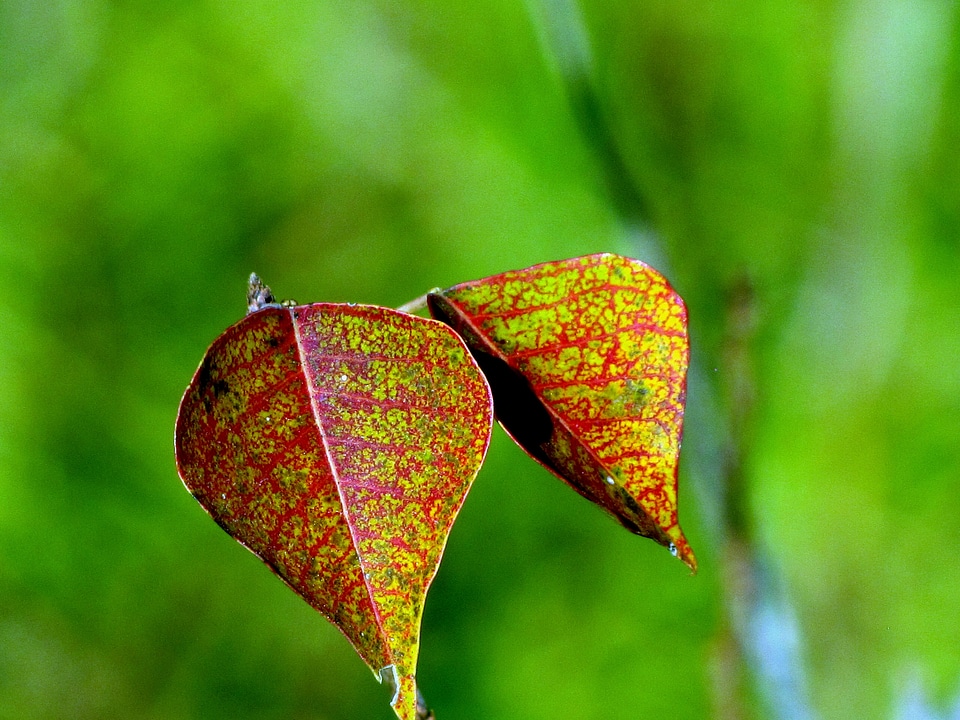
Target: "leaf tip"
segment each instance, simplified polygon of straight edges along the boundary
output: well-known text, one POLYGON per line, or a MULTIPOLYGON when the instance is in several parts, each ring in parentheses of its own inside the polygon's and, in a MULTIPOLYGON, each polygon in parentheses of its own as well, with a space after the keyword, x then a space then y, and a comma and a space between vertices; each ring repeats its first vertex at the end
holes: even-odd
POLYGON ((668 549, 673 556, 678 558, 690 568, 692 575, 697 575, 698 565, 694 552, 682 534, 675 542, 671 541, 668 545, 668 549))

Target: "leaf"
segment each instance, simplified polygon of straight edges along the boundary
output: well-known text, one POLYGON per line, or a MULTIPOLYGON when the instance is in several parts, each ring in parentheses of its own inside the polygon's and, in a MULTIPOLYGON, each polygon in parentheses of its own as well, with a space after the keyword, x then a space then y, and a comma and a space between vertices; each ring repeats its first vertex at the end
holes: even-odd
POLYGON ((268 305, 225 331, 210 347, 181 402, 176 431, 177 466, 185 486, 222 527, 266 562, 285 582, 340 629, 375 673, 395 686, 393 709, 402 720, 414 720, 416 711, 415 671, 424 598, 436 571, 450 529, 486 452, 493 422, 489 389, 459 337, 441 323, 379 307, 320 304, 288 307, 268 305))
POLYGON ((427 295, 430 314, 450 325, 463 337, 492 387, 497 420, 524 450, 586 498, 601 506, 630 530, 665 545, 695 571, 696 559, 677 521, 677 476, 689 357, 686 310, 682 300, 660 273, 641 262, 608 253, 543 264, 463 284, 427 295))

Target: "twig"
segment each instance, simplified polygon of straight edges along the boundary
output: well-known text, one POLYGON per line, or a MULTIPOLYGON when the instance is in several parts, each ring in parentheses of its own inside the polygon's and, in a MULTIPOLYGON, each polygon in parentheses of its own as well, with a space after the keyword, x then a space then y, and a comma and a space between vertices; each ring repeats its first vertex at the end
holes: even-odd
POLYGON ((440 291, 440 288, 434 288, 426 293, 398 307, 397 310, 406 313, 413 314, 425 310, 427 307, 427 299, 429 295, 440 291))

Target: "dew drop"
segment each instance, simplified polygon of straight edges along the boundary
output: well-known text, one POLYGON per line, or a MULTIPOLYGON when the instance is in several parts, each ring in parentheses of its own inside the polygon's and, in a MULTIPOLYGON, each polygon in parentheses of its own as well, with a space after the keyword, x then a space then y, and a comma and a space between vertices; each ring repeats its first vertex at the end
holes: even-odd
POLYGON ((668 547, 669 551, 670 552, 672 556, 677 557, 678 555, 678 549, 674 543, 670 543, 668 547))
POLYGON ((346 374, 342 374, 339 379, 340 379, 340 382, 347 382, 348 378, 346 374))
POLYGON ((607 484, 613 486, 611 485, 615 485, 615 479, 610 475, 606 475, 604 479, 607 484))
POLYGON ((226 498, 226 494, 222 492, 221 497, 224 501, 226 498))
POLYGON ((350 302, 346 303, 348 307, 356 307, 357 303, 353 302, 350 302))

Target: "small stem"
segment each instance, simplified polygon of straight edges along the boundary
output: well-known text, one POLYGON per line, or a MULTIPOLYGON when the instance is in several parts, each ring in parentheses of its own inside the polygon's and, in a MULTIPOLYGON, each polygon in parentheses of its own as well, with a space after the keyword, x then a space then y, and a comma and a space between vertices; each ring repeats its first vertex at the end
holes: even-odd
POLYGON ((427 298, 432 293, 439 292, 440 288, 434 288, 426 293, 398 307, 397 310, 405 313, 414 314, 427 308, 427 298))

